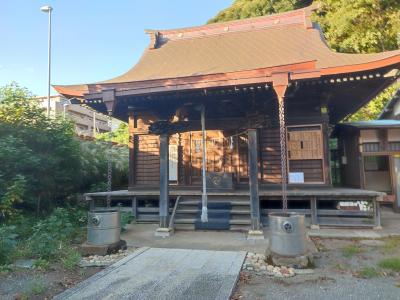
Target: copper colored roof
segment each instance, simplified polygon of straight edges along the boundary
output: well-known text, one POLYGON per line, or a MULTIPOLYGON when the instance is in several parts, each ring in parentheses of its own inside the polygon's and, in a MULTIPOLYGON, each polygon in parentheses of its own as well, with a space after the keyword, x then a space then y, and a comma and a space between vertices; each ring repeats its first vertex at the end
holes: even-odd
POLYGON ((157 81, 159 86, 165 86, 173 80, 174 85, 181 79, 192 78, 197 82, 209 80, 208 76, 225 74, 231 79, 236 79, 234 74, 255 70, 265 70, 264 77, 268 77, 273 70, 279 67, 300 64, 304 64, 292 72, 294 78, 300 78, 307 72, 315 72, 307 78, 331 74, 337 74, 367 70, 400 63, 400 50, 374 54, 346 54, 334 52, 328 48, 318 27, 310 21, 311 8, 306 8, 286 13, 241 20, 173 30, 157 30, 147 31, 151 37, 151 43, 137 64, 126 73, 113 79, 92 84, 75 86, 54 86, 60 94, 76 95, 88 92, 95 92, 107 87, 117 87, 123 84, 132 83, 136 89, 142 84, 157 81))

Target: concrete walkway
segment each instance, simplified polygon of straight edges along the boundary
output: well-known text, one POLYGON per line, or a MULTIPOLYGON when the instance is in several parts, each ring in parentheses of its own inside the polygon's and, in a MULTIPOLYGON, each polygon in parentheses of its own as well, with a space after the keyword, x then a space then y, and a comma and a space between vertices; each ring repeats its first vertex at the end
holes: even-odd
POLYGON ((162 299, 172 300, 177 299, 229 299, 238 278, 241 267, 245 258, 246 252, 193 250, 154 248, 141 248, 139 250, 86 280, 57 296, 53 299, 80 299, 97 299, 149 299, 153 300, 162 299))

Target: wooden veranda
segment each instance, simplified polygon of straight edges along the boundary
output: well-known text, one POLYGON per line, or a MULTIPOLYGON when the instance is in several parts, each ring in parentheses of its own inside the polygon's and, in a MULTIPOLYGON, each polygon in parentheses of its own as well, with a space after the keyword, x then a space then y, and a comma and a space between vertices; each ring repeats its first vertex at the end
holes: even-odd
MULTIPOLYGON (((320 226, 337 227, 358 227, 381 228, 380 204, 384 193, 360 189, 346 188, 318 187, 297 188, 289 187, 288 192, 289 203, 294 204, 289 207, 288 211, 305 214, 309 219, 309 225, 316 229, 320 226), (369 210, 361 210, 357 205, 353 205, 351 209, 340 209, 339 205, 343 202, 367 202, 369 210), (296 208, 296 203, 300 203, 302 208, 296 208)), ((114 191, 110 193, 106 192, 89 193, 85 194, 85 200, 89 201, 91 210, 105 205, 105 200, 110 194, 113 205, 118 206, 123 210, 131 212, 137 222, 159 222, 159 193, 157 189, 148 188, 114 191)), ((199 210, 199 205, 202 193, 200 189, 171 186, 169 193, 170 200, 169 213, 171 217, 169 225, 172 229, 179 228, 192 229, 199 210)), ((208 192, 209 201, 228 201, 232 203, 232 214, 236 217, 231 218, 231 229, 246 230, 250 229, 251 222, 250 215, 249 189, 244 186, 231 191, 221 190, 208 192)), ((280 211, 282 191, 279 185, 266 188, 261 187, 259 190, 261 219, 263 224, 267 224, 268 213, 280 211), (279 205, 267 205, 272 202, 279 205)))

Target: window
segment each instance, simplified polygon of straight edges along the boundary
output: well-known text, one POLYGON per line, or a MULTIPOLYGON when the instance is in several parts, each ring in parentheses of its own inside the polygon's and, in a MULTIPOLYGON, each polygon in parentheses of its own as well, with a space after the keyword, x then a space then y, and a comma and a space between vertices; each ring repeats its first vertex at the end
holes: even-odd
POLYGON ((364 170, 367 171, 387 171, 389 170, 389 166, 388 157, 386 156, 366 156, 364 160, 364 170))

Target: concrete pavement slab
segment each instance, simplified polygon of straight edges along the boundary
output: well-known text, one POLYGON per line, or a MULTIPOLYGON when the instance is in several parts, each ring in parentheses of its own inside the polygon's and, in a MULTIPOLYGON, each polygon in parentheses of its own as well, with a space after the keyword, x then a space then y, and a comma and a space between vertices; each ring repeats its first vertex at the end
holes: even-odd
POLYGON ((190 299, 229 299, 238 278, 240 270, 246 255, 245 251, 216 251, 181 249, 151 248, 142 248, 72 288, 53 298, 58 300, 93 299, 167 299, 171 300, 190 299))

